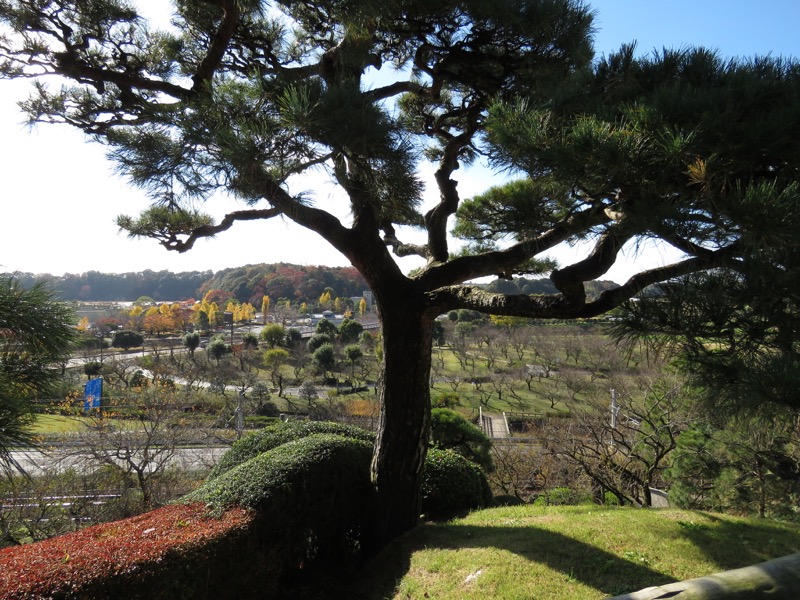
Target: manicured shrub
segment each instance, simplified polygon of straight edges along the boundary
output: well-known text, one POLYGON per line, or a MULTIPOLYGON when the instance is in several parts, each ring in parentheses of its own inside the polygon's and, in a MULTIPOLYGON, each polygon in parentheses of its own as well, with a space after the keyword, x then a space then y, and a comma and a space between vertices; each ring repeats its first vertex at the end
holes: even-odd
MULTIPOLYGON (((492 500, 491 492, 485 476, 479 467, 450 450, 430 448, 423 473, 421 506, 423 514, 432 519, 446 518, 490 505, 492 500)), ((204 489, 210 489, 211 482, 248 461, 281 446, 313 435, 324 434, 335 434, 362 441, 371 447, 374 442, 374 434, 357 427, 330 422, 291 421, 271 426, 244 437, 235 443, 210 474, 208 481, 197 493, 204 489)), ((251 492, 245 492, 243 487, 236 487, 242 495, 240 500, 233 500, 233 496, 226 496, 222 505, 237 504, 252 493, 254 499, 259 495, 256 483, 251 492)), ((231 481, 240 477, 242 472, 238 471, 235 475, 226 476, 224 488, 232 486, 231 481)), ((222 496, 203 498, 193 495, 195 499, 218 502, 222 500, 222 496)), ((364 477, 369 480, 369 460, 366 460, 364 477)), ((246 500, 245 506, 255 506, 255 500, 246 500)), ((275 455, 260 459, 267 462, 273 460, 275 455)))
MULTIPOLYGON (((187 502, 199 501, 219 509, 237 506, 255 509, 262 513, 281 511, 274 505, 283 501, 285 495, 296 496, 313 491, 318 487, 329 493, 344 476, 349 477, 353 472, 355 480, 369 480, 369 464, 371 459, 372 445, 365 441, 327 433, 313 434, 283 443, 257 455, 206 481, 201 487, 184 497, 187 502)), ((290 504, 293 511, 301 507, 290 504)))
POLYGON ((244 509, 234 508, 215 518, 210 518, 203 504, 170 505, 124 520, 102 524, 39 542, 0 550, 0 597, 7 600, 43 598, 60 599, 73 598, 171 600, 177 598, 255 599, 261 597, 271 578, 274 557, 266 545, 254 543, 259 539, 253 535, 253 515, 244 509))
POLYGON ((450 449, 483 468, 487 472, 494 471, 494 464, 492 456, 492 443, 490 438, 479 428, 456 411, 448 408, 434 408, 431 412, 431 442, 433 447, 445 449, 450 449))
POLYGON ((357 427, 337 423, 312 421, 289 421, 274 424, 259 431, 245 436, 236 442, 209 474, 209 480, 214 479, 234 467, 262 453, 288 442, 312 435, 326 433, 339 435, 374 443, 374 434, 357 427))
MULTIPOLYGON (((293 422, 276 425, 242 440, 231 453, 227 466, 176 505, 24 547, 0 551, 0 596, 6 598, 140 598, 148 600, 207 597, 223 600, 285 597, 282 586, 297 577, 307 578, 320 564, 337 570, 351 566, 370 547, 374 521, 375 492, 369 477, 374 435, 358 428, 330 423, 293 422)), ((445 518, 488 505, 492 498, 481 468, 449 450, 430 449, 423 474, 423 509, 430 518, 445 518)))
POLYGON ((437 520, 449 518, 492 505, 492 494, 484 472, 476 465, 453 451, 431 448, 428 453, 422 475, 421 508, 427 518, 437 520))
POLYGON ((280 565, 274 565, 278 572, 289 575, 297 570, 298 566, 333 557, 338 563, 359 556, 364 537, 370 530, 374 494, 369 475, 372 447, 371 442, 332 434, 317 434, 290 441, 257 455, 213 479, 185 497, 185 501, 203 502, 214 512, 222 512, 233 505, 255 510, 266 537, 265 542, 275 549, 280 565))

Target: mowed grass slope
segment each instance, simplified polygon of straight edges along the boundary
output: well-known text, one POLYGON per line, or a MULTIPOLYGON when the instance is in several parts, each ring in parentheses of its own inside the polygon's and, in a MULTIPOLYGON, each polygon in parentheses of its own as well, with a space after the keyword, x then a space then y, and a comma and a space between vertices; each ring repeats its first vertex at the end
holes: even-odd
POLYGON ((360 581, 349 594, 352 598, 408 600, 425 599, 583 600, 599 599, 648 587, 736 568, 800 551, 800 525, 673 509, 655 510, 587 506, 571 507, 545 507, 523 506, 484 510, 447 524, 425 524, 398 540, 361 573, 360 581))

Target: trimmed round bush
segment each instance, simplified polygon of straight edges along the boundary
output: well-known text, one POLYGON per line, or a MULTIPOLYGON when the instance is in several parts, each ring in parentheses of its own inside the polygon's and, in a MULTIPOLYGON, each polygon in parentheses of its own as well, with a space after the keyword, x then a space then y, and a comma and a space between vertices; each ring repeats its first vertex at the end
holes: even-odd
POLYGON ((358 427, 330 422, 308 421, 290 421, 277 423, 256 432, 247 435, 236 441, 228 452, 221 459, 208 476, 209 481, 214 479, 238 465, 258 455, 291 441, 318 434, 333 434, 373 443, 375 438, 374 434, 358 427))
POLYGON ((431 412, 431 438, 432 446, 452 450, 483 468, 487 472, 492 472, 494 468, 491 439, 478 427, 469 421, 457 411, 447 408, 433 408, 431 412))
POLYGON ((258 455, 205 482, 201 487, 184 497, 185 502, 204 502, 214 514, 233 506, 250 508, 256 512, 260 535, 275 558, 271 570, 279 578, 290 576, 300 568, 324 560, 332 560, 342 564, 359 556, 363 547, 363 541, 373 524, 374 491, 369 475, 372 447, 371 442, 330 434, 317 434, 290 441, 258 455))
POLYGON ((282 444, 258 455, 205 482, 202 486, 184 497, 184 501, 201 501, 217 509, 224 509, 234 506, 256 509, 260 514, 273 513, 282 519, 290 516, 283 513, 283 508, 291 508, 293 513, 304 507, 293 504, 297 500, 303 499, 315 504, 323 498, 331 498, 338 486, 352 483, 369 486, 369 467, 373 445, 365 441, 333 434, 312 434, 282 444), (288 501, 286 506, 277 506, 288 501))
POLYGON ((422 475, 421 508, 427 519, 442 520, 465 514, 470 511, 490 506, 492 502, 492 494, 484 472, 475 464, 453 451, 431 448, 428 453, 422 475))

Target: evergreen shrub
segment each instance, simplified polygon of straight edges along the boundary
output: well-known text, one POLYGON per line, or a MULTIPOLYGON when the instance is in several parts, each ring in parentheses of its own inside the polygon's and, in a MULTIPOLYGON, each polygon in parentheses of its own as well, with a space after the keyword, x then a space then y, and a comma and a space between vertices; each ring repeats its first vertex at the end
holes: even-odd
POLYGON ((310 421, 289 421, 276 423, 259 431, 244 436, 235 442, 231 448, 214 467, 210 473, 208 479, 212 480, 236 466, 262 453, 294 440, 317 434, 334 434, 374 443, 374 434, 363 429, 348 425, 330 422, 310 421))
POLYGON ((222 513, 229 508, 237 506, 255 510, 264 543, 270 546, 279 564, 273 566, 280 576, 293 574, 300 568, 332 557, 339 563, 359 556, 364 535, 370 531, 374 492, 369 478, 372 444, 366 441, 332 434, 316 434, 290 441, 257 455, 210 480, 184 498, 184 502, 203 502, 214 513, 222 513))
POLYGON ((492 505, 492 494, 484 472, 475 464, 453 451, 434 448, 430 447, 422 475, 421 508, 427 519, 443 520, 464 514, 472 510, 483 508, 492 505))

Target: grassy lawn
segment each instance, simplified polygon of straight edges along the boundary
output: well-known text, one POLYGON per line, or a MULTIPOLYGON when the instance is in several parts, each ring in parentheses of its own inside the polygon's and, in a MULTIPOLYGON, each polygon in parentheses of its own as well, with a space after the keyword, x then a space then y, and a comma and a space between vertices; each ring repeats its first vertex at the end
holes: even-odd
POLYGON ((35 420, 33 427, 33 431, 38 435, 45 435, 69 433, 83 431, 85 418, 81 417, 57 415, 37 414, 35 420))
POLYGON ((447 524, 425 524, 400 539, 379 556, 361 576, 354 598, 409 600, 423 599, 460 600, 495 598, 506 600, 566 600, 599 599, 644 588, 732 569, 800 551, 800 525, 680 510, 608 509, 594 506, 562 507, 519 506, 484 510, 447 524))

